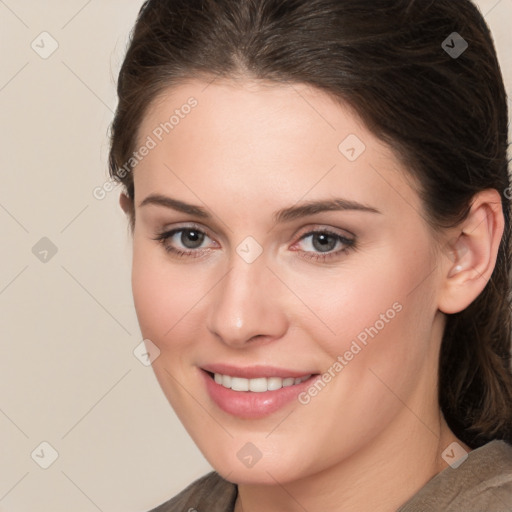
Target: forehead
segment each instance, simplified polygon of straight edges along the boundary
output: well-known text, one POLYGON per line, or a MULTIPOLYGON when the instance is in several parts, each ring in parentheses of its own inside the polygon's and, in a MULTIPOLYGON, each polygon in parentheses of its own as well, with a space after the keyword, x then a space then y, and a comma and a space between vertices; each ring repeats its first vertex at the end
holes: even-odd
POLYGON ((334 149, 338 149, 336 141, 344 132, 355 131, 365 138, 370 135, 358 118, 347 105, 338 103, 323 91, 303 84, 290 84, 242 79, 216 79, 212 82, 189 81, 166 90, 150 105, 139 131, 139 143, 147 135, 156 131, 156 138, 179 139, 181 133, 189 138, 197 132, 196 142, 201 143, 199 135, 206 132, 219 143, 227 143, 232 148, 250 149, 263 142, 267 148, 271 142, 281 145, 288 142, 302 142, 306 139, 316 142, 327 137, 324 151, 330 142, 334 142, 334 149), (165 133, 160 134, 160 127, 165 133))
POLYGON ((196 200, 199 193, 209 195, 241 194, 249 201, 253 198, 269 202, 278 199, 295 202, 306 195, 311 199, 334 191, 356 201, 399 201, 404 194, 419 207, 419 199, 409 186, 406 175, 393 152, 372 134, 348 106, 335 101, 326 93, 303 84, 279 84, 259 81, 217 80, 212 82, 190 81, 168 89, 153 102, 138 131, 138 148, 146 144, 152 147, 137 165, 134 174, 136 195, 139 199, 150 193, 180 190, 184 200, 196 200))

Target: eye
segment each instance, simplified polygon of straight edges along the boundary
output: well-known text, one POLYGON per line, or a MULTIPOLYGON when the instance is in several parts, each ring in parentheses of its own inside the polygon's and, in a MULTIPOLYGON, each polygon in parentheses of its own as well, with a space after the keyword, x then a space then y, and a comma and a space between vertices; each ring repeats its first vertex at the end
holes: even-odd
POLYGON ((348 238, 338 233, 325 229, 308 232, 301 237, 298 244, 302 243, 303 248, 302 250, 304 259, 312 259, 318 261, 326 261, 329 259, 338 257, 350 250, 355 248, 355 239, 348 238))
MULTIPOLYGON (((319 261, 324 262, 329 259, 339 257, 350 250, 355 248, 355 238, 348 238, 338 233, 324 229, 309 232, 303 235, 293 247, 303 245, 298 251, 304 259, 319 261)), ((212 247, 202 245, 209 240, 218 247, 217 243, 211 239, 205 231, 197 226, 184 226, 160 233, 153 239, 160 242, 163 246, 165 251, 178 257, 199 257, 210 251, 212 247)))
POLYGON ((180 257, 190 256, 195 257, 201 256, 208 248, 201 247, 206 240, 211 239, 203 230, 195 226, 187 226, 178 228, 158 234, 154 239, 161 242, 167 252, 174 254, 180 257))

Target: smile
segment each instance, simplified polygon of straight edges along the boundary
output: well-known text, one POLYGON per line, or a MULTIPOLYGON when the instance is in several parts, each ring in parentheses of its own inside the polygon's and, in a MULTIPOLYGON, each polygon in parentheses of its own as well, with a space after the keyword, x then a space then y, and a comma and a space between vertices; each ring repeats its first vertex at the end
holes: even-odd
POLYGON ((241 392, 257 392, 275 391, 284 387, 288 387, 300 384, 309 379, 312 375, 306 375, 302 377, 295 378, 291 377, 286 378, 276 377, 272 377, 268 378, 264 377, 259 377, 250 379, 215 373, 214 378, 215 382, 228 389, 241 392))
POLYGON ((300 393, 305 391, 321 375, 312 373, 304 374, 296 371, 265 367, 237 368, 224 365, 216 365, 215 369, 210 366, 206 369, 202 367, 200 371, 207 393, 214 404, 226 413, 239 418, 250 419, 256 419, 263 418, 287 406, 297 405, 297 398, 300 393), (244 378, 239 375, 245 374, 244 378))

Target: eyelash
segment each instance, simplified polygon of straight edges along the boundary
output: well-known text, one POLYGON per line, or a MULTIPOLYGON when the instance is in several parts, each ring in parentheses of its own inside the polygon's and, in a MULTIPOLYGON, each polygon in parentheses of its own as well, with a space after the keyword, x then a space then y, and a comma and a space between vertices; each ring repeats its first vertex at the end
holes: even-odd
MULTIPOLYGON (((297 243, 315 234, 322 234, 331 236, 335 238, 337 242, 341 242, 344 246, 343 248, 333 252, 323 253, 314 253, 310 251, 303 251, 302 257, 307 260, 312 260, 322 262, 327 262, 334 258, 339 257, 343 254, 355 249, 356 245, 355 239, 350 239, 343 236, 328 229, 320 229, 310 231, 301 236, 297 243)), ((203 229, 196 225, 192 225, 174 229, 169 231, 162 232, 152 239, 162 244, 165 251, 177 257, 182 258, 190 257, 194 258, 201 257, 209 249, 183 250, 177 249, 171 246, 167 243, 170 238, 179 233, 190 231, 195 231, 202 235, 211 238, 203 229)))

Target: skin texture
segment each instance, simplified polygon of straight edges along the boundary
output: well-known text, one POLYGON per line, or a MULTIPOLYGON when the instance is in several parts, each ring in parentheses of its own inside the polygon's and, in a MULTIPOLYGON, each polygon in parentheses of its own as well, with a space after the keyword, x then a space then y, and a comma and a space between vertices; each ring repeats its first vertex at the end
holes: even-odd
MULTIPOLYGON (((394 511, 447 465, 440 455, 451 442, 458 441, 444 421, 437 400, 437 367, 445 314, 463 310, 482 290, 491 274, 504 224, 498 192, 486 191, 476 196, 470 215, 462 225, 436 235, 425 221, 420 200, 395 154, 365 128, 354 113, 321 92, 300 84, 289 85, 250 81, 217 79, 213 83, 190 81, 170 89, 153 104, 138 131, 140 144, 192 96, 199 102, 135 167, 135 218, 132 287, 141 333, 161 350, 153 366, 160 385, 183 424, 212 466, 225 478, 240 485, 236 511, 341 510, 394 511), (402 308, 307 406, 295 401, 263 419, 242 419, 221 410, 208 396, 199 368, 205 364, 224 363, 240 367, 266 365, 321 374, 349 349, 353 340, 397 303, 402 308), (379 211, 326 211, 275 224, 273 212, 305 202, 342 198, 367 205, 379 211), (193 226, 207 233, 198 250, 184 246, 181 233, 166 241, 168 247, 196 252, 183 258, 166 252, 165 246, 154 238, 164 231, 193 226), (160 194, 204 208, 212 217, 206 219, 161 206, 139 204, 151 194, 160 194), (321 262, 322 250, 307 233, 325 229, 355 241, 353 248, 334 241, 330 259, 321 262), (337 147, 349 134, 355 134, 367 148, 355 161, 350 161, 337 147), (236 248, 250 235, 264 251, 253 263, 246 263, 236 248), (263 457, 249 469, 236 455, 250 441, 263 457)), ((122 194, 121 207, 130 214, 130 201, 122 194)))

